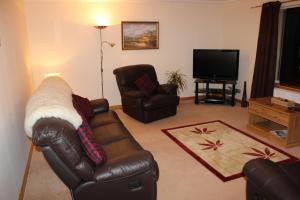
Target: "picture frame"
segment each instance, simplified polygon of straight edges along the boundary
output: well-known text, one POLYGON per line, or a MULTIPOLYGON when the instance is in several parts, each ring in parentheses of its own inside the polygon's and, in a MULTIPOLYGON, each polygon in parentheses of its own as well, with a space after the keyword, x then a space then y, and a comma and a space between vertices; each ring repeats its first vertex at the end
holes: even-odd
POLYGON ((159 22, 155 21, 124 21, 121 23, 122 35, 122 50, 136 50, 155 49, 159 49, 159 22))

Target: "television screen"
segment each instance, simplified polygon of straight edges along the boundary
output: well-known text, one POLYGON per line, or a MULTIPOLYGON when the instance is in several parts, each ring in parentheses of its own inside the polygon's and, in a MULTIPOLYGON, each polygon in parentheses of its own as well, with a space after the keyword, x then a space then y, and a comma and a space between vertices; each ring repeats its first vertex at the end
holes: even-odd
POLYGON ((193 49, 193 78, 207 79, 212 80, 238 80, 239 56, 239 50, 222 50, 202 49, 193 49))

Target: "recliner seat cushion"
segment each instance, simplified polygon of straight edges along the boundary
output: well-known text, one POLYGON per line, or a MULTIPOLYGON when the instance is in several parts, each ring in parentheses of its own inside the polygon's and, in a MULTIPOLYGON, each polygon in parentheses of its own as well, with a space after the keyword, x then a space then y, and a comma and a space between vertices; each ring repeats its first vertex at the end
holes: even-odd
POLYGON ((126 154, 128 154, 132 153, 136 151, 140 151, 142 149, 140 145, 132 138, 127 138, 119 140, 118 140, 103 146, 104 151, 108 153, 106 155, 108 160, 111 160, 116 159, 126 154))
POLYGON ((157 94, 152 96, 149 99, 143 102, 143 106, 144 110, 151 110, 159 108, 171 106, 178 105, 179 101, 179 97, 178 97, 174 95, 157 94))

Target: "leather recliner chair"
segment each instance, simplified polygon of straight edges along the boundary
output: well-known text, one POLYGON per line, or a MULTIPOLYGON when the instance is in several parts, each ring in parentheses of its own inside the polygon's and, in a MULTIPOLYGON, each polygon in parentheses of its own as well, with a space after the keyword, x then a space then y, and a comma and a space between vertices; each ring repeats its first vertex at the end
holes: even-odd
POLYGON ((247 179, 247 185, 246 192, 247 200, 300 200, 300 161, 289 163, 283 164, 285 163, 278 164, 266 159, 255 159, 247 162, 243 168, 243 172, 247 179))
POLYGON ((154 67, 151 65, 143 64, 135 65, 127 66, 115 69, 113 72, 115 74, 119 90, 121 95, 122 105, 123 111, 130 116, 140 121, 145 123, 160 119, 174 115, 176 115, 177 106, 179 102, 179 98, 177 95, 177 85, 171 84, 164 84, 160 85, 158 82, 156 73, 154 67), (148 95, 144 92, 139 90, 136 86, 134 82, 140 77, 147 73, 152 82, 153 82, 159 86, 157 92, 151 95, 148 95))
POLYGON ((69 122, 58 118, 41 118, 34 124, 33 129, 32 142, 41 149, 47 161, 52 169, 70 190, 73 200, 156 200, 157 191, 157 182, 159 174, 158 166, 152 155, 149 151, 144 150, 129 132, 120 120, 115 112, 110 110, 107 100, 101 99, 91 101, 94 111, 95 116, 89 120, 90 126, 97 143, 101 144, 106 154, 107 159, 105 163, 101 165, 95 165, 88 157, 85 153, 75 129, 69 122))

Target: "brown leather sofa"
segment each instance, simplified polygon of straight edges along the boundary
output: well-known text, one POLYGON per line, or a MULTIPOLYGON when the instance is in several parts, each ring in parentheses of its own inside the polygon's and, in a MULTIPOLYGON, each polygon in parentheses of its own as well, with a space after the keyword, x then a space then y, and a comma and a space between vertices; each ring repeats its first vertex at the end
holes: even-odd
POLYGON ((103 165, 95 166, 84 152, 76 131, 70 123, 61 119, 55 118, 43 118, 37 121, 33 127, 33 135, 32 140, 34 144, 40 147, 46 159, 51 167, 58 176, 71 191, 72 199, 77 200, 141 200, 156 200, 156 191, 158 176, 158 167, 151 153, 145 150, 138 144, 119 119, 115 112, 108 110, 108 102, 103 99, 91 101, 94 109, 95 115, 89 122, 96 140, 101 144, 107 156, 107 160, 103 165))
POLYGON ((165 84, 159 85, 156 73, 154 68, 152 65, 142 64, 140 65, 135 65, 127 66, 115 69, 113 72, 115 74, 119 90, 121 95, 122 107, 124 112, 130 116, 140 121, 145 123, 149 122, 174 115, 176 115, 177 106, 179 102, 179 98, 177 95, 177 86, 173 84, 165 84), (156 83, 158 85, 158 89, 156 93, 150 96, 143 92, 139 90, 134 83, 136 80, 144 74, 148 74, 148 75, 152 82, 156 83))
POLYGON ((247 179, 247 185, 246 192, 247 200, 300 200, 300 160, 292 163, 281 164, 277 164, 269 160, 263 159, 255 159, 246 163, 243 169, 243 173, 244 173, 247 179))

